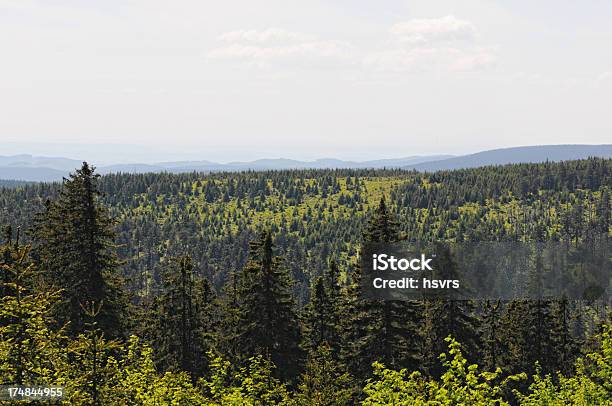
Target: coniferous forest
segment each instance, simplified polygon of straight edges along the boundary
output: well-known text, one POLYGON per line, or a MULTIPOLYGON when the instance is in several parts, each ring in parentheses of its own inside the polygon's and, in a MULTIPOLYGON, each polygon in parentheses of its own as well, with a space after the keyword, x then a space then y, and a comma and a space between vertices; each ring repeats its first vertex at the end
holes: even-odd
POLYGON ((305 170, 229 173, 99 174, 86 162, 62 183, 35 184, 5 183, 0 189, 0 223, 3 227, 0 250, 0 384, 63 386, 63 405, 422 405, 599 405, 612 403, 612 340, 610 296, 595 301, 560 298, 504 301, 451 300, 367 301, 361 293, 360 245, 367 242, 422 241, 558 241, 574 247, 602 235, 611 238, 612 159, 592 159, 557 163, 523 164, 429 173, 394 170, 305 170))

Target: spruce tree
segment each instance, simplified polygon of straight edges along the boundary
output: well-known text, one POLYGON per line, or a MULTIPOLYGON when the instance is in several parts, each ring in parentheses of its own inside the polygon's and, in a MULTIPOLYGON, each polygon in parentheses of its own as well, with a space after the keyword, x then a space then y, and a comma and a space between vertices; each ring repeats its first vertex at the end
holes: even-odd
MULTIPOLYGON (((362 271, 358 263, 351 274, 351 283, 346 292, 345 313, 345 338, 344 359, 352 374, 362 379, 370 375, 372 362, 378 361, 392 368, 417 367, 419 357, 418 353, 420 314, 420 305, 415 301, 367 300, 363 298, 361 283, 362 271)), ((384 196, 370 219, 363 238, 364 243, 393 243, 399 240, 397 223, 387 208, 384 196)))
POLYGON ((337 360, 342 346, 341 325, 340 288, 337 281, 338 269, 337 264, 332 260, 329 265, 329 269, 325 273, 325 275, 315 278, 311 291, 311 295, 310 303, 304 308, 303 315, 303 348, 308 352, 312 352, 321 345, 326 344, 329 348, 332 356, 337 360))
POLYGON ((482 348, 481 355, 485 370, 490 371, 495 371, 500 365, 500 354, 502 347, 500 329, 501 307, 501 302, 498 300, 494 302, 490 300, 485 300, 482 316, 482 348))
POLYGON ((289 380, 296 377, 300 367, 302 355, 299 346, 301 334, 296 314, 294 301, 290 293, 292 283, 289 275, 283 266, 281 257, 274 256, 272 238, 270 232, 263 232, 257 239, 251 242, 248 261, 240 277, 238 291, 238 347, 243 362, 250 357, 257 355, 261 355, 272 361, 277 368, 277 372, 281 377, 289 380))
POLYGON ((311 290, 311 297, 310 301, 304 310, 303 323, 304 347, 309 353, 311 349, 316 348, 320 345, 335 339, 337 326, 333 323, 332 315, 332 311, 327 291, 326 291, 322 277, 316 277, 311 290))
POLYGON ((578 357, 580 340, 572 335, 572 319, 574 318, 572 314, 572 303, 565 297, 554 301, 552 307, 552 319, 553 329, 551 338, 554 343, 555 352, 555 356, 551 358, 551 369, 556 372, 559 371, 565 374, 569 374, 573 368, 576 358, 578 357))
POLYGON ((530 327, 526 325, 527 301, 518 299, 510 301, 505 307, 500 323, 501 344, 500 353, 500 362, 503 370, 509 373, 519 373, 525 371, 533 372, 533 365, 529 365, 532 361, 529 355, 530 350, 527 346, 527 338, 526 329, 530 327))
POLYGON ((372 363, 377 360, 377 355, 375 338, 372 332, 377 326, 378 322, 377 315, 372 309, 372 302, 364 299, 362 291, 362 276, 361 267, 356 264, 350 273, 350 281, 343 295, 343 314, 342 323, 343 345, 341 349, 341 359, 351 374, 356 377, 358 381, 362 381, 369 376, 372 363))
POLYGON ((106 210, 99 201, 98 175, 94 173, 94 168, 84 162, 81 168, 64 181, 58 197, 53 201, 47 201, 45 210, 37 216, 32 232, 35 243, 35 252, 39 268, 47 284, 56 289, 61 289, 62 297, 56 316, 60 325, 69 322, 67 328, 74 336, 85 329, 83 306, 93 305, 100 306, 101 310, 96 316, 96 325, 110 337, 116 337, 122 334, 126 303, 123 298, 122 284, 118 274, 119 262, 116 255, 114 243, 115 234, 113 221, 106 210))
POLYGON ((174 371, 182 370, 188 372, 194 376, 201 376, 206 370, 206 353, 212 348, 214 337, 211 315, 214 298, 214 294, 207 280, 194 275, 193 264, 189 256, 185 255, 176 258, 172 258, 163 276, 161 291, 154 306, 156 315, 153 336, 162 369, 174 371))
MULTIPOLYGON (((451 298, 430 297, 426 296, 424 300, 424 317, 422 351, 424 370, 434 376, 439 376, 443 371, 438 360, 439 355, 445 351, 445 339, 449 336, 461 343, 467 358, 476 359, 480 347, 478 329, 478 320, 475 314, 475 304, 469 300, 459 300, 451 298)), ((457 278, 457 265, 452 256, 451 250, 444 244, 436 243, 436 255, 434 268, 436 273, 436 278, 452 280, 457 278)))
POLYGON ((238 305, 238 281, 239 273, 236 271, 231 271, 229 277, 224 286, 222 294, 215 300, 215 307, 217 310, 215 321, 217 336, 217 340, 215 344, 216 349, 222 354, 224 358, 230 360, 232 365, 236 365, 240 362, 239 339, 239 317, 240 311, 238 305))
POLYGON ((545 373, 557 372, 561 358, 565 358, 572 345, 569 335, 568 303, 564 302, 557 315, 554 314, 555 304, 553 300, 544 296, 545 280, 547 271, 540 248, 536 247, 530 258, 526 278, 526 287, 527 299, 514 300, 507 307, 503 316, 501 325, 503 332, 505 351, 502 358, 505 368, 510 371, 535 373, 536 361, 545 373), (557 341, 564 344, 558 347, 559 353, 553 352, 549 349, 556 347, 557 341))
POLYGON ((556 322, 553 317, 551 301, 541 299, 523 300, 512 300, 506 308, 501 320, 502 348, 500 355, 503 370, 513 373, 525 372, 533 375, 536 371, 536 361, 545 373, 556 372, 557 360, 557 354, 550 349, 555 347, 556 322))

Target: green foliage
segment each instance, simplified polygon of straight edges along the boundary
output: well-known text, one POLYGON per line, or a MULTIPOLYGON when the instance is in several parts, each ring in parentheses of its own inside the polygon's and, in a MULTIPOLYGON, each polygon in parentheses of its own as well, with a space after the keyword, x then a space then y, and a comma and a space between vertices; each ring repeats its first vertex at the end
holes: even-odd
POLYGON ((153 359, 154 355, 151 347, 142 343, 136 336, 131 336, 128 341, 122 357, 119 362, 113 360, 116 364, 116 374, 111 380, 109 388, 116 396, 114 403, 128 405, 157 405, 161 404, 176 405, 198 405, 205 404, 205 400, 200 389, 193 385, 191 378, 186 372, 168 372, 161 374, 156 370, 153 359))
MULTIPOLYGON (((375 378, 363 389, 367 396, 363 405, 384 405, 388 404, 401 405, 439 405, 454 404, 487 405, 510 405, 503 395, 514 382, 525 380, 528 375, 524 373, 502 377, 500 368, 493 372, 478 372, 478 365, 468 365, 462 354, 460 345, 450 337, 446 340, 449 344, 449 352, 440 356, 445 370, 439 380, 424 377, 418 372, 409 373, 405 370, 398 371, 386 369, 381 363, 373 363, 375 378)), ((574 376, 566 376, 560 373, 554 375, 542 375, 539 365, 526 394, 515 390, 516 402, 521 405, 598 405, 609 404, 612 400, 612 327, 605 325, 599 338, 601 345, 599 349, 576 361, 574 376)))
POLYGON ((201 385, 210 396, 210 404, 229 405, 258 405, 291 404, 290 396, 286 387, 276 378, 272 374, 274 367, 270 361, 261 356, 250 358, 247 366, 240 368, 239 373, 233 373, 233 369, 229 362, 217 356, 210 355, 211 374, 209 379, 201 380, 201 385))
POLYGON ((424 378, 419 372, 409 373, 405 370, 397 371, 385 369, 381 363, 374 363, 374 372, 376 379, 370 381, 364 389, 366 396, 363 405, 384 405, 388 404, 409 405, 429 404, 434 405, 459 404, 480 405, 510 405, 501 398, 505 381, 521 379, 521 376, 511 376, 500 384, 496 384, 501 372, 498 368, 495 372, 478 372, 478 366, 474 364, 468 365, 462 353, 460 344, 450 337, 445 340, 448 344, 448 353, 443 353, 440 357, 445 371, 438 380, 424 378))
POLYGON ((353 397, 352 379, 348 373, 343 371, 337 360, 334 360, 330 347, 326 344, 322 344, 310 353, 306 365, 306 369, 301 378, 301 382, 298 388, 298 393, 295 399, 299 405, 326 406, 340 406, 348 404, 353 397))
POLYGON ((96 334, 76 338, 68 350, 73 363, 58 376, 56 383, 65 385, 64 404, 73 405, 89 404, 94 405, 120 404, 130 406, 142 405, 149 406, 162 404, 173 405, 201 405, 208 404, 201 390, 194 385, 189 375, 184 372, 176 373, 172 372, 160 373, 155 368, 153 351, 150 346, 143 344, 136 336, 131 336, 125 344, 105 340, 96 334))
MULTIPOLYGON (((384 194, 387 198, 387 207, 395 216, 400 234, 414 240, 458 240, 491 241, 529 239, 561 239, 608 231, 610 223, 610 160, 590 159, 557 163, 526 164, 421 174, 407 171, 359 170, 305 170, 207 174, 197 173, 173 174, 116 174, 103 176, 96 181, 100 193, 99 200, 116 220, 118 255, 128 263, 122 268, 129 281, 129 288, 139 299, 153 293, 161 278, 165 257, 187 254, 193 259, 196 274, 206 275, 217 292, 229 279, 230 272, 243 268, 248 256, 248 243, 262 226, 273 232, 277 249, 286 259, 286 266, 295 279, 293 291, 298 305, 306 304, 312 279, 326 271, 329 258, 335 258, 344 272, 354 260, 369 216, 384 194)), ((32 184, 15 189, 5 189, 0 192, 0 224, 28 227, 33 224, 33 214, 45 210, 46 199, 56 200, 63 186, 56 184, 32 184)))
POLYGON ((559 374, 554 377, 550 375, 542 375, 539 366, 536 373, 533 377, 533 382, 529 387, 529 393, 525 395, 519 392, 515 392, 521 405, 596 405, 611 404, 612 397, 612 327, 605 326, 600 337, 601 345, 599 351, 587 354, 586 358, 577 359, 575 375, 570 377, 559 374))
POLYGON ((59 372, 57 376, 57 383, 65 387, 67 400, 72 404, 82 404, 101 405, 108 404, 115 396, 114 390, 106 385, 116 372, 116 365, 113 361, 113 357, 120 351, 121 346, 119 342, 106 340, 98 330, 92 329, 80 335, 71 341, 66 349, 66 353, 69 361, 67 367, 59 372))
MULTIPOLYGON (((61 185, 35 184, 0 190, 0 223, 8 225, 0 251, 0 383, 34 382, 66 385, 66 404, 184 405, 343 404, 603 404, 610 401, 610 330, 606 327, 598 337, 591 333, 606 322, 609 304, 598 301, 537 300, 483 305, 474 302, 437 300, 390 302, 364 300, 360 293, 359 243, 407 240, 429 241, 562 241, 573 255, 581 255, 579 246, 610 237, 610 191, 612 160, 591 159, 571 162, 520 165, 423 174, 404 171, 344 170, 190 174, 119 174, 100 177, 86 164, 61 185), (31 228, 32 258, 12 232, 20 226, 31 228), (121 278, 125 277, 135 311, 127 318, 121 278), (466 358, 479 361, 485 369, 467 363, 466 358), (449 334, 462 344, 449 339, 447 352, 443 341, 449 334), (575 361, 581 349, 587 355, 575 361)), ((532 289, 539 288, 539 271, 529 276, 532 289)), ((440 269, 453 273, 451 260, 440 269)))
POLYGON ((373 365, 375 378, 369 381, 363 391, 366 397, 362 404, 367 405, 416 405, 425 403, 423 398, 426 388, 426 382, 418 371, 410 373, 405 369, 398 371, 386 369, 382 363, 375 362, 373 365))
POLYGON ((30 247, 11 246, 11 245, 0 246, 0 251, 3 255, 0 259, 0 291, 4 292, 0 300, 0 384, 20 384, 36 382, 52 384, 57 371, 65 366, 66 359, 62 347, 66 341, 62 329, 52 329, 54 321, 50 313, 59 296, 59 292, 35 292, 30 285, 35 274, 34 265, 29 257, 30 247))

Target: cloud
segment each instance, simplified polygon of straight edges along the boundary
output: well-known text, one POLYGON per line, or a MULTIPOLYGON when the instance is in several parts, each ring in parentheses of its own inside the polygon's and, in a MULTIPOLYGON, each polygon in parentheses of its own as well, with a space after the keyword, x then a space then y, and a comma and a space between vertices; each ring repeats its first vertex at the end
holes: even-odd
POLYGON ((433 66, 431 62, 436 59, 437 49, 427 49, 426 48, 409 50, 403 49, 394 49, 384 50, 366 55, 363 61, 364 66, 378 72, 395 72, 410 71, 415 72, 424 70, 424 68, 433 66))
POLYGON ((261 31, 255 30, 240 30, 227 32, 219 36, 219 39, 223 41, 232 43, 237 42, 255 43, 286 42, 301 42, 314 40, 313 36, 304 33, 292 32, 277 28, 269 28, 261 31))
POLYGON ((465 50, 454 48, 441 47, 439 48, 431 47, 425 48, 404 49, 391 49, 369 54, 364 58, 363 62, 364 66, 378 72, 414 72, 441 71, 462 72, 484 70, 496 64, 496 58, 494 50, 490 49, 475 49, 465 50))
POLYGON ((337 41, 314 41, 310 42, 279 46, 261 46, 234 44, 212 50, 207 56, 218 59, 238 59, 261 60, 268 60, 276 58, 303 56, 313 56, 330 57, 341 56, 347 52, 350 47, 345 43, 337 41))
MULTIPOLYGON (((412 72, 443 71, 461 72, 483 70, 496 64, 496 52, 494 48, 480 46, 477 42, 477 30, 473 23, 449 15, 441 18, 423 19, 415 19, 397 23, 388 28, 391 37, 377 48, 354 46, 347 42, 334 39, 322 39, 314 35, 277 28, 269 28, 262 30, 236 30, 223 33, 217 38, 220 43, 217 47, 209 51, 207 55, 209 59, 231 61, 259 67, 290 66, 300 68, 310 68, 314 66, 349 66, 377 72, 412 72)), ((381 38, 386 31, 381 30, 381 38)))
POLYGON ((612 84, 612 71, 608 71, 610 72, 605 72, 598 76, 596 82, 597 86, 611 86, 612 84))
POLYGON ((261 67, 279 64, 302 64, 302 66, 309 66, 313 63, 328 63, 332 61, 346 61, 352 57, 353 46, 345 41, 320 39, 312 35, 275 28, 269 28, 264 30, 242 30, 227 32, 219 36, 219 40, 227 44, 211 50, 207 55, 210 59, 243 61, 261 67))
POLYGON ((472 40, 476 38, 476 28, 471 22, 459 19, 451 15, 439 18, 427 19, 415 19, 398 23, 392 26, 390 32, 401 42, 411 44, 430 44, 444 42, 450 42, 472 40))
POLYGON ((412 72, 441 71, 462 72, 483 70, 496 64, 496 50, 492 47, 484 47, 477 44, 477 30, 473 23, 449 15, 441 18, 425 19, 415 19, 397 23, 390 28, 391 37, 386 47, 374 52, 368 53, 363 59, 363 66, 379 72, 412 72))
POLYGON ((467 51, 459 51, 454 54, 449 69, 456 72, 478 71, 492 67, 497 64, 497 58, 495 49, 491 48, 478 48, 476 49, 471 49, 467 51))

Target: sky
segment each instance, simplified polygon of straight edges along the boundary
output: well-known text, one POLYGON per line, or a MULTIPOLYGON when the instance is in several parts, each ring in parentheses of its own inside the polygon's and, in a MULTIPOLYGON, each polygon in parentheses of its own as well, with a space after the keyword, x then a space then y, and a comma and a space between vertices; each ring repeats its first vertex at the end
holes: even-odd
POLYGON ((204 159, 221 162, 279 157, 302 159, 333 157, 344 159, 372 159, 431 154, 459 154, 494 148, 524 145, 582 143, 612 143, 612 1, 522 0, 403 1, 397 0, 272 1, 142 0, 0 0, 0 154, 31 153, 79 158, 87 154, 108 161, 180 159, 204 159))

